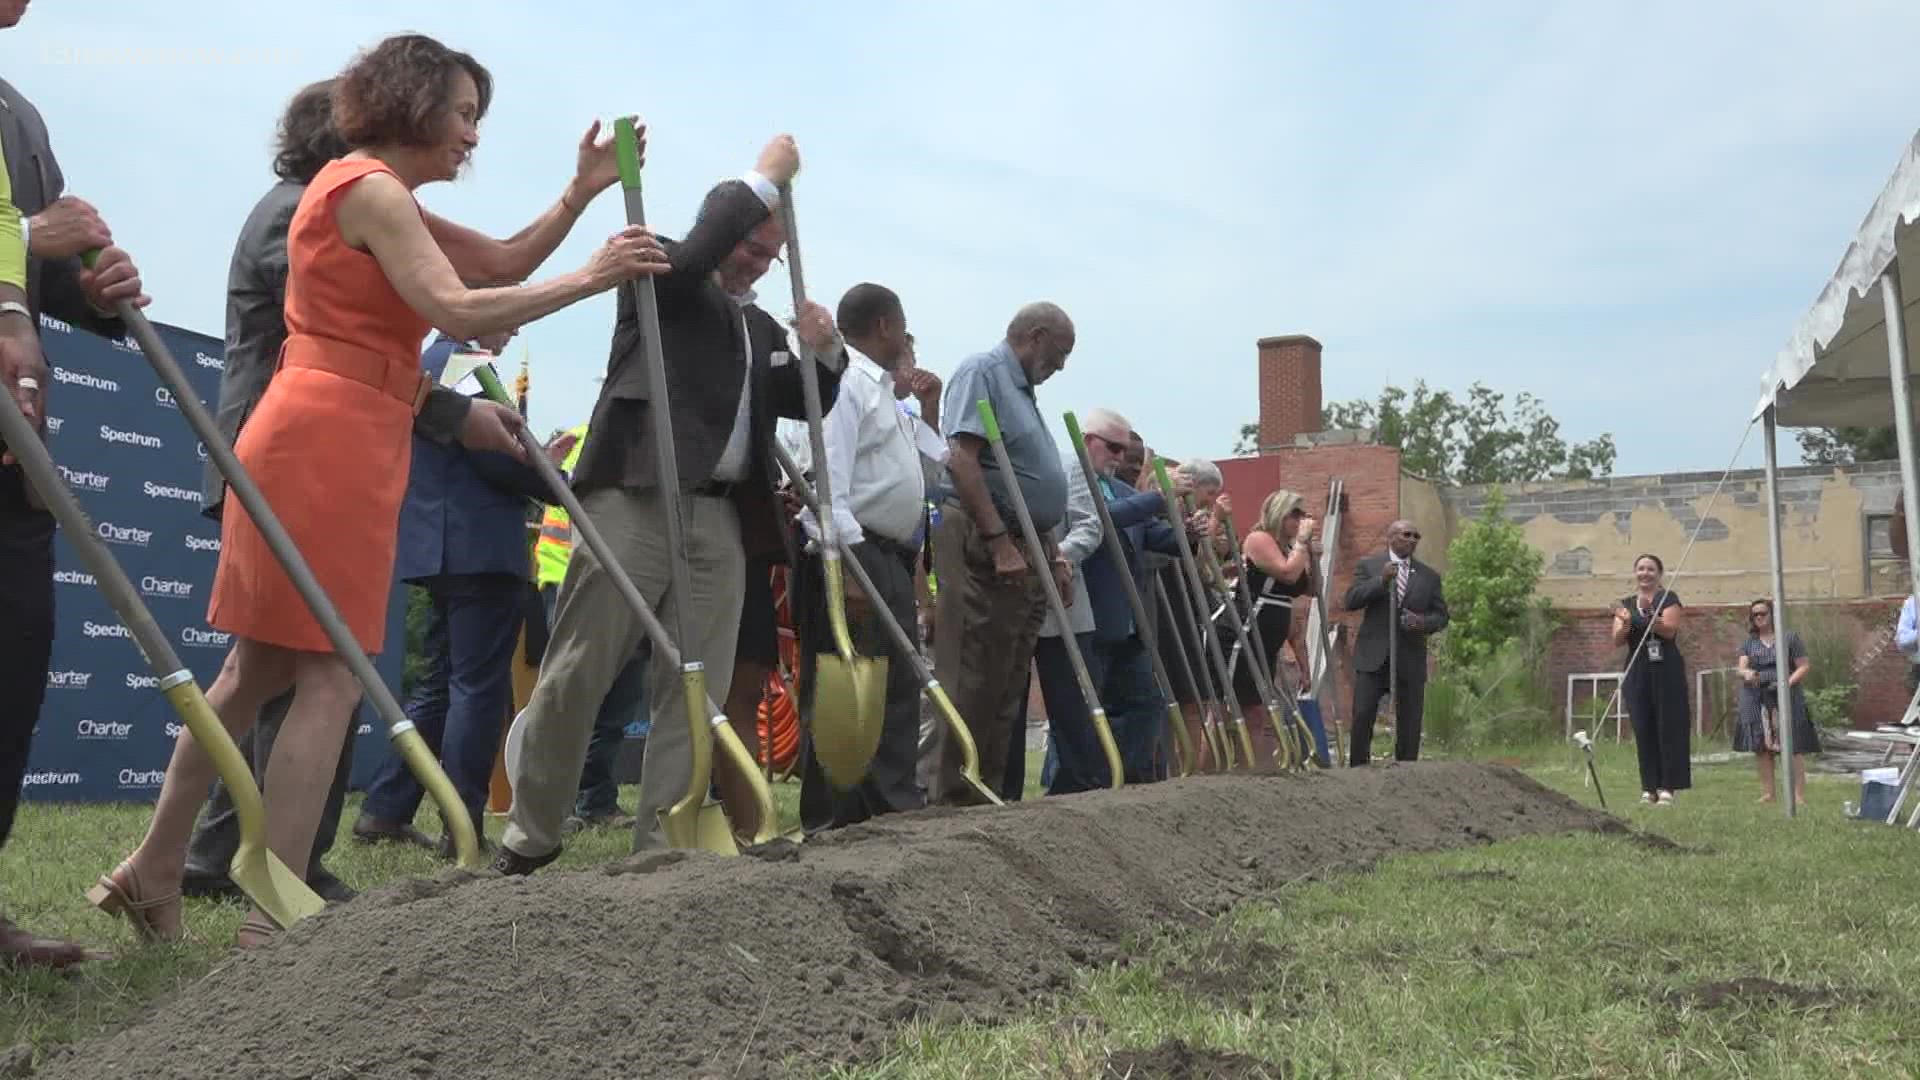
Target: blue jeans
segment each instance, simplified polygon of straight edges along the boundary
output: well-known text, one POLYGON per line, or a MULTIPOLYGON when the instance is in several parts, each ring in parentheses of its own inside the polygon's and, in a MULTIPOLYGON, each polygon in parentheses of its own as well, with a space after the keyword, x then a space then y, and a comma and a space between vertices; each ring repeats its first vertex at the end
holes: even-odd
POLYGON ((1122 763, 1124 781, 1129 784, 1150 782, 1159 778, 1156 757, 1167 720, 1166 703, 1157 686, 1150 659, 1139 637, 1130 635, 1120 640, 1094 640, 1088 659, 1089 670, 1108 715, 1122 763))
MULTIPOLYGON (((493 768, 512 706, 511 660, 522 623, 524 580, 511 574, 441 575, 424 581, 433 606, 425 641, 428 669, 405 704, 405 714, 440 761, 477 826, 488 794, 493 768)), ((363 814, 385 821, 412 822, 424 793, 402 756, 396 753, 384 760, 369 783, 363 814)))
MULTIPOLYGON (((597 714, 583 767, 574 813, 577 817, 590 818, 618 813, 618 786, 612 770, 624 741, 630 735, 643 738, 651 725, 645 687, 646 643, 641 648, 622 669, 603 701, 597 714)), ((545 586, 541 591, 547 619, 552 622, 557 601, 558 586, 545 586)))
MULTIPOLYGON (((1056 760, 1046 786, 1047 795, 1060 795, 1108 787, 1110 771, 1062 637, 1039 637, 1034 654, 1034 670, 1039 680, 1048 720, 1050 756, 1056 760)), ((1097 687, 1100 675, 1093 654, 1091 633, 1075 634, 1075 642, 1097 687)))

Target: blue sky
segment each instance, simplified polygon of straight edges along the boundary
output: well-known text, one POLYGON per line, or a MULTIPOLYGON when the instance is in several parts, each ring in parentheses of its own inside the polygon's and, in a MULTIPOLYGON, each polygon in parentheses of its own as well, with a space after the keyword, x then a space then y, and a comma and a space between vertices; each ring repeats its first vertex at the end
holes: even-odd
MULTIPOLYGON (((226 267, 237 226, 268 184, 272 126, 288 95, 389 33, 420 30, 473 53, 496 74, 497 96, 470 176, 420 193, 432 209, 502 236, 520 227, 562 190, 578 137, 593 118, 637 111, 650 125, 649 218, 670 236, 684 227, 708 184, 748 167, 770 134, 792 131, 804 156, 795 194, 809 286, 826 303, 860 280, 886 282, 905 297, 923 365, 942 373, 995 341, 1021 302, 1052 298, 1075 316, 1080 341, 1068 368, 1041 390, 1047 411, 1115 407, 1164 452, 1224 455, 1255 409, 1255 339, 1304 331, 1324 342, 1327 399, 1372 396, 1388 379, 1465 389, 1473 380, 1542 397, 1574 440, 1612 431, 1622 473, 1720 468, 1738 443, 1767 365, 1827 276, 1919 121, 1920 71, 1909 60, 1920 8, 1910 3, 1332 3, 812 4, 408 3, 38 2, 0 42, 7 77, 46 114, 71 191, 97 204, 146 273, 157 319, 220 335, 226 267)), ((543 431, 585 419, 605 364, 614 304, 609 293, 528 327, 535 426, 543 431)), ((575 268, 623 218, 617 189, 600 197, 542 274, 575 268)), ((769 311, 789 310, 779 267, 760 290, 769 311)))

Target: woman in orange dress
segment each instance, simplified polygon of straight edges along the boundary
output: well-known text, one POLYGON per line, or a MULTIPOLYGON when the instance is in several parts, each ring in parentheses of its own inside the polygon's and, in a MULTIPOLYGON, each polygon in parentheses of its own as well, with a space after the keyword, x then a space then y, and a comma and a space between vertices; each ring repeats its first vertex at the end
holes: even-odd
MULTIPOLYGON (((434 327, 465 341, 505 332, 637 277, 666 270, 665 255, 646 229, 629 228, 611 238, 582 269, 527 286, 516 285, 558 247, 589 200, 618 179, 611 141, 596 141, 596 123, 580 146, 578 173, 558 203, 513 239, 499 243, 425 213, 412 195, 421 184, 454 179, 478 142, 477 126, 491 100, 491 77, 474 59, 420 35, 390 38, 358 58, 335 83, 333 121, 351 153, 326 165, 309 184, 289 227, 285 314, 289 335, 279 368, 234 448, 358 642, 371 655, 381 650, 413 434, 521 456, 516 412, 431 386, 420 368, 421 342, 434 327)), ((303 874, 330 780, 361 688, 242 507, 227 508, 208 621, 236 639, 207 697, 231 733, 242 734, 267 702, 292 687, 296 694, 265 774, 269 846, 297 877, 303 874)), ((179 888, 189 835, 216 772, 208 755, 184 730, 178 739, 146 838, 92 894, 101 910, 126 916, 142 939, 173 939, 180 934, 179 888)), ((271 919, 256 909, 242 926, 240 945, 258 944, 275 930, 271 919)))

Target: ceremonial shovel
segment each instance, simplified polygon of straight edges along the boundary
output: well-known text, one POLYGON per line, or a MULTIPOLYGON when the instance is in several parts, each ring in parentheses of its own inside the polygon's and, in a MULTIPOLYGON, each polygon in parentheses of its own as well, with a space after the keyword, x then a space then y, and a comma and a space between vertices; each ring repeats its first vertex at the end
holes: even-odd
MULTIPOLYGON (((921 656, 919 649, 883 602, 864 567, 853 554, 844 538, 838 538, 843 560, 889 634, 896 649, 912 663, 925 691, 933 700, 959 746, 962 758, 961 775, 971 788, 991 805, 1002 805, 1002 801, 980 778, 977 749, 969 728, 921 656)), ((786 450, 776 442, 774 448, 775 456, 801 500, 819 516, 821 512, 814 492, 786 450)), ((816 701, 819 690, 816 682, 816 701)))
POLYGON ((1575 742, 1584 752, 1588 774, 1592 781, 1602 809, 1606 809, 1606 804, 1597 773, 1595 762, 1593 745, 1586 731, 1581 730, 1574 733, 1573 738, 1575 742))
MULTIPOLYGON (((1245 768, 1252 769, 1254 755, 1248 730, 1218 638, 1208 617, 1204 599, 1206 592, 1192 548, 1187 539, 1184 517, 1184 499, 1175 494, 1162 460, 1156 458, 1152 463, 1165 503, 1164 508, 1177 539, 1198 629, 1208 650, 1202 661, 1211 657, 1221 696, 1229 707, 1240 749, 1245 756, 1245 768)), ((1211 537, 1202 537, 1203 543, 1211 543, 1211 537)), ((1228 736, 1223 731, 1221 737, 1224 744, 1228 736)))
POLYGON ((1110 788, 1118 789, 1123 783, 1122 763, 1105 714, 1070 627, 1065 607, 1045 556, 1045 551, 1027 506, 990 402, 981 398, 977 404, 986 435, 1002 474, 1032 561, 1032 569, 1038 574, 1050 608, 1061 630, 1061 638, 1090 713, 1096 736, 1105 754, 1110 771, 1110 788))
MULTIPOLYGON (((345 661, 386 725, 394 748, 436 803, 460 865, 477 869, 483 865, 474 823, 456 789, 316 580, 299 551, 240 462, 162 340, 141 311, 125 300, 118 303, 115 315, 125 324, 144 356, 170 392, 213 463, 296 588, 340 657, 345 661)), ((98 251, 82 257, 90 266, 98 251)))
MULTIPOLYGON (((232 795, 239 820, 240 840, 228 875, 257 906, 283 928, 322 910, 325 903, 266 846, 266 811, 248 765, 191 674, 180 661, 163 632, 65 484, 49 454, 8 390, 0 387, 0 437, 17 458, 30 483, 85 562, 98 587, 126 626, 173 709, 211 758, 232 795)), ((95 887, 88 898, 103 899, 103 887, 95 887)))
MULTIPOLYGON (((815 756, 835 788, 851 788, 865 776, 883 732, 887 659, 859 657, 854 653, 846 615, 842 557, 824 441, 822 408, 815 362, 796 331, 795 337, 818 501, 815 514, 822 542, 820 546, 830 628, 837 653, 817 653, 810 731, 815 756)), ((806 296, 790 185, 782 189, 780 208, 785 231, 792 297, 797 318, 806 296)))

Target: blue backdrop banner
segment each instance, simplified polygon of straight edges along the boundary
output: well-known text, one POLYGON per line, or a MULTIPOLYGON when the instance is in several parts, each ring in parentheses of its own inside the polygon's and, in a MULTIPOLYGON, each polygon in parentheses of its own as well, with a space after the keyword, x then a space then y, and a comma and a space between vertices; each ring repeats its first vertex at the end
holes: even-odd
MULTIPOLYGON (((49 447, 66 483, 202 688, 210 687, 231 644, 230 637, 205 622, 221 534, 219 524, 200 513, 205 449, 132 340, 109 340, 42 315, 42 340, 53 383, 49 396, 49 447)), ((56 642, 23 794, 29 801, 149 801, 157 796, 180 724, 132 639, 63 534, 56 541, 56 642)), ((155 327, 209 410, 217 402, 223 351, 220 340, 158 323, 155 327)), ((381 676, 398 695, 404 657, 405 587, 395 584, 385 655, 374 659, 381 676)), ((355 785, 359 786, 388 752, 380 721, 364 703, 355 721, 363 737, 356 742, 355 785)))

